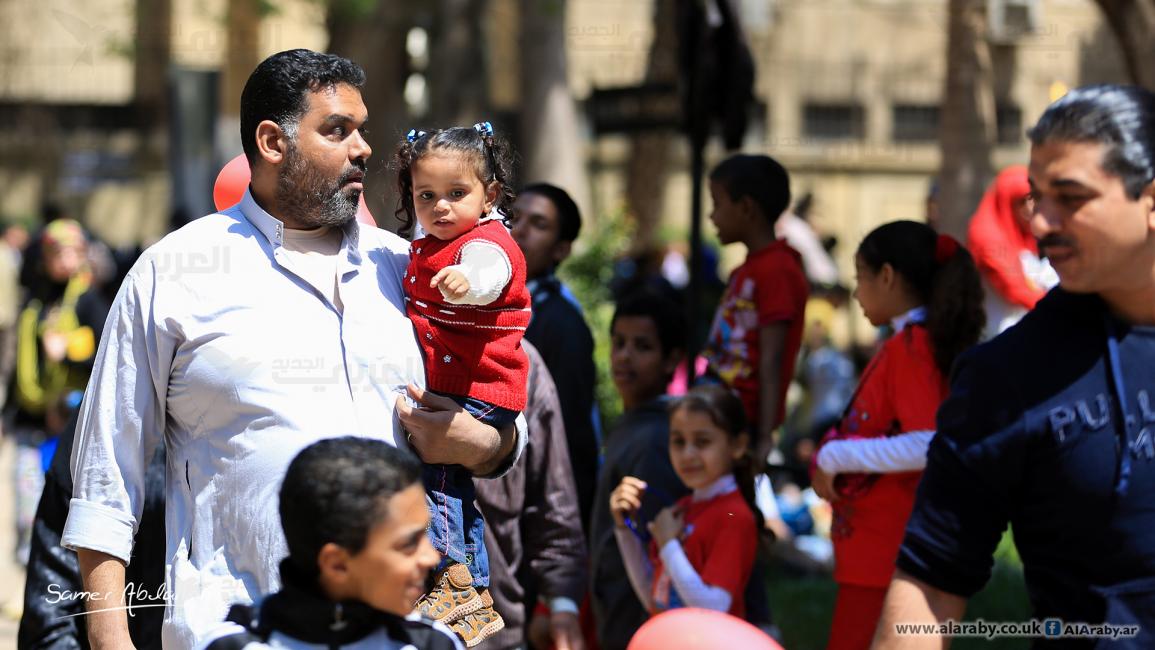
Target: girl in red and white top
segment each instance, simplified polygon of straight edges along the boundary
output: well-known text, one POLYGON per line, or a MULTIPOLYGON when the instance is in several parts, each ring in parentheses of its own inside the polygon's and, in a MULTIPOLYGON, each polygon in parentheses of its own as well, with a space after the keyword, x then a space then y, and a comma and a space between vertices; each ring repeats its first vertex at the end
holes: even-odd
POLYGON ((671 408, 669 446, 671 462, 678 476, 693 493, 660 512, 647 527, 652 538, 647 555, 642 532, 632 523, 647 494, 647 483, 627 475, 610 496, 610 509, 616 525, 614 532, 634 591, 647 610, 654 614, 678 607, 693 607, 716 610, 744 618, 745 606, 743 595, 753 569, 759 533, 753 512, 754 493, 748 430, 743 403, 723 385, 701 385, 692 389, 671 408))
POLYGON ((856 254, 857 289, 854 294, 869 321, 875 326, 892 325, 894 332, 864 371, 852 401, 835 429, 828 433, 814 458, 812 481, 817 494, 833 503, 834 519, 831 530, 836 562, 834 577, 839 587, 827 650, 865 649, 870 646, 923 468, 937 410, 947 393, 949 368, 957 356, 978 341, 985 322, 981 281, 970 254, 949 236, 936 234, 928 225, 911 221, 897 221, 880 226, 865 237, 856 254))

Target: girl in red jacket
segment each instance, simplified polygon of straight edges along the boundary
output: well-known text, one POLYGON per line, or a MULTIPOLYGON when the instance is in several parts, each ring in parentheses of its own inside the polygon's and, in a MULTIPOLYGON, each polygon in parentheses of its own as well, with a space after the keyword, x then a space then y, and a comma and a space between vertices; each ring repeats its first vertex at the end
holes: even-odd
POLYGON ((833 504, 834 516, 831 533, 835 551, 835 579, 839 586, 828 650, 868 649, 880 614, 935 425, 935 412, 947 393, 947 375, 956 356, 979 340, 985 320, 980 279, 970 254, 952 238, 937 234, 925 224, 899 220, 879 227, 865 237, 856 254, 857 287, 855 295, 869 321, 875 326, 892 325, 894 332, 864 371, 852 401, 836 428, 829 433, 815 457, 812 482, 818 494, 833 504))

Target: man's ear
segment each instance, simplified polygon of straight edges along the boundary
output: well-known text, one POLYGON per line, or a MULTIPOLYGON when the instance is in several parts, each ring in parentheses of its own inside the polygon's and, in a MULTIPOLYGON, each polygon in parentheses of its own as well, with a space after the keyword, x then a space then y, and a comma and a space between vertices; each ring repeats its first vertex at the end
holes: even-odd
POLYGON ((264 120, 258 124, 256 135, 256 141, 259 156, 270 164, 277 165, 283 162, 288 148, 288 139, 281 127, 271 120, 264 120))
POLYGON ((559 239, 552 248, 551 254, 552 260, 555 266, 559 264, 569 257, 572 251, 573 242, 559 239))

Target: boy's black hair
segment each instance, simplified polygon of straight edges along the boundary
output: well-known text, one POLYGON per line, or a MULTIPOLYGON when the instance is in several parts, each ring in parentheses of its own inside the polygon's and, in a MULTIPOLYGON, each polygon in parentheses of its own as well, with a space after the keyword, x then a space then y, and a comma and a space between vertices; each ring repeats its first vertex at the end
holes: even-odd
POLYGON ((388 517, 387 502, 396 494, 420 482, 422 465, 414 455, 380 440, 350 436, 323 440, 310 445, 300 452, 289 465, 279 494, 279 511, 291 562, 305 576, 319 575, 317 560, 321 548, 328 543, 335 543, 353 554, 360 552, 367 542, 370 530, 388 517))
POLYGON ((739 154, 730 157, 718 164, 710 174, 710 179, 724 186, 731 200, 737 201, 747 196, 751 198, 769 223, 773 225, 790 204, 791 200, 789 174, 783 166, 771 157, 764 155, 739 154))
POLYGON ((490 133, 485 135, 475 127, 453 127, 448 129, 425 131, 413 131, 413 138, 406 136, 399 145, 393 160, 393 166, 397 174, 398 192, 398 207, 394 213, 402 224, 401 233, 411 234, 416 218, 413 196, 412 166, 423 157, 436 152, 454 152, 467 158, 472 165, 479 180, 487 187, 492 181, 499 184, 498 196, 494 209, 508 221, 509 211, 516 197, 512 184, 514 156, 512 149, 504 139, 490 133))
POLYGON ((297 125, 307 108, 307 93, 346 84, 361 90, 365 82, 365 73, 357 63, 336 55, 316 52, 305 49, 294 49, 273 54, 258 65, 247 81, 241 95, 240 120, 241 144, 251 166, 258 157, 255 135, 257 127, 262 121, 269 120, 277 124, 292 138, 297 125))
POLYGON ((615 324, 620 317, 649 317, 654 323, 662 349, 663 357, 668 357, 676 350, 684 350, 686 329, 684 309, 672 300, 655 291, 642 289, 627 295, 618 302, 610 324, 611 334, 615 324))
POLYGON ((1155 93, 1135 86, 1107 85, 1095 85, 1072 90, 1047 108, 1036 125, 1027 132, 1032 145, 1038 146, 1050 141, 1091 142, 1103 144, 1105 149, 1102 162, 1103 170, 1120 178, 1130 198, 1136 200, 1146 186, 1155 180, 1155 93))
POLYGON ((522 188, 521 194, 536 194, 548 199, 554 206, 558 215, 559 227, 559 239, 563 241, 572 242, 576 240, 580 232, 582 223, 580 212, 576 204, 566 191, 556 186, 546 183, 535 183, 522 188))

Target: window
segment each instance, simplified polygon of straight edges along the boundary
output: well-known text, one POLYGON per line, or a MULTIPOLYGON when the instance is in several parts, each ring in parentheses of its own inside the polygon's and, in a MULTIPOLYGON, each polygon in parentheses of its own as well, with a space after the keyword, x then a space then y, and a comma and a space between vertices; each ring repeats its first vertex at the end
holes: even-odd
POLYGON ((940 108, 935 105, 905 105, 901 104, 893 106, 892 113, 892 140, 899 142, 937 142, 940 117, 940 108))
POLYGON ((863 139, 865 130, 865 118, 863 106, 855 104, 806 104, 803 110, 803 132, 805 137, 809 138, 837 140, 842 139, 863 139))
POLYGON ((998 145, 1017 145, 1023 142, 1025 134, 1022 122, 1022 112, 1019 107, 1012 105, 1005 105, 999 104, 996 109, 997 141, 998 145))

